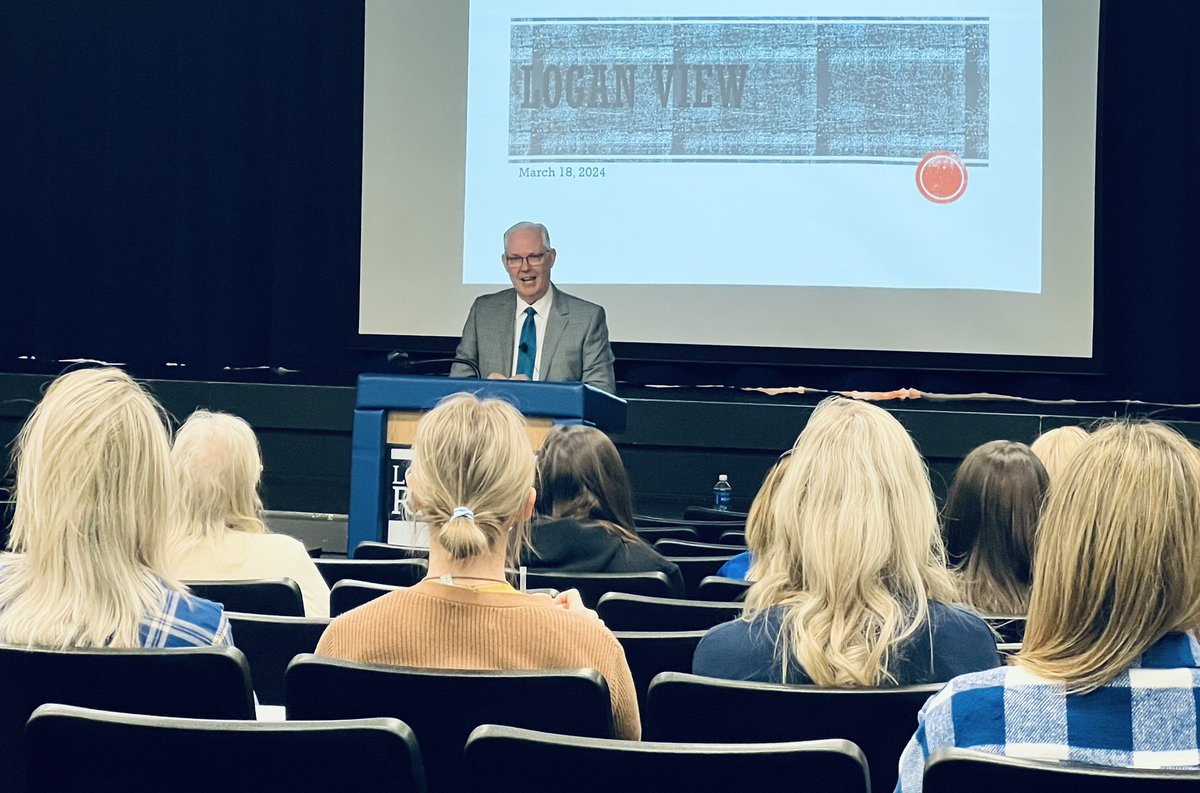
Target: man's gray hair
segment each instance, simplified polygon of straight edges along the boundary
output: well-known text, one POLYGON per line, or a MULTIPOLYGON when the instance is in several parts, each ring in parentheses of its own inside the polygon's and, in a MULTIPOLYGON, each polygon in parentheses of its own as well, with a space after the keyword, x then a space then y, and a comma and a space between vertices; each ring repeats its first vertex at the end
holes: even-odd
POLYGON ((520 221, 505 231, 503 237, 504 251, 507 251, 507 243, 509 238, 513 233, 530 229, 539 231, 541 235, 544 249, 548 252, 552 247, 548 230, 543 224, 530 221, 520 221))

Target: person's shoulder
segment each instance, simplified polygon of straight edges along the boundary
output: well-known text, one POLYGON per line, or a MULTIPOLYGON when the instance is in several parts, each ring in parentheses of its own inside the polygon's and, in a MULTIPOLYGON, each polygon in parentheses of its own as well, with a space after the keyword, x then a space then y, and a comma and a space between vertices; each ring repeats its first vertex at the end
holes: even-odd
POLYGON ((603 307, 598 304, 570 294, 563 291, 556 286, 554 289, 554 299, 556 302, 560 301, 572 311, 577 311, 591 313, 604 313, 603 307))
POLYGON ((987 623, 979 614, 969 608, 958 605, 946 604, 936 601, 929 601, 928 605, 930 622, 935 636, 948 634, 968 636, 980 638, 986 637, 988 641, 995 642, 995 637, 987 623))
POLYGON ((309 553, 301 540, 285 534, 268 533, 249 536, 256 538, 252 541, 261 547, 273 550, 281 554, 285 553, 292 555, 301 554, 307 557, 309 553))
POLYGON ((775 682, 772 672, 776 659, 776 642, 779 626, 773 609, 758 615, 752 620, 738 618, 718 625, 708 630, 697 645, 693 660, 693 672, 699 675, 726 679, 762 682, 775 682))
POLYGON ((930 601, 929 608, 930 634, 934 653, 933 657, 934 665, 933 672, 935 679, 944 680, 960 674, 997 667, 1000 663, 995 633, 979 615, 969 609, 930 601))
POLYGON ((491 307, 508 302, 513 303, 515 309, 516 292, 512 287, 495 292, 478 296, 474 301, 475 307, 491 307))
POLYGON ((143 621, 143 644, 150 647, 225 644, 228 625, 224 608, 221 604, 181 591, 169 588, 163 585, 164 597, 162 613, 150 615, 143 621))

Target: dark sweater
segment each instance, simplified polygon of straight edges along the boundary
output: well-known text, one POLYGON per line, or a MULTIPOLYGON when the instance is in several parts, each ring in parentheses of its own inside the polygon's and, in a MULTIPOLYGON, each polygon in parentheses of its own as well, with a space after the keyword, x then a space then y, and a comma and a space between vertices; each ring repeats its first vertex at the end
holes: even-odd
MULTIPOLYGON (((890 670, 896 679, 896 685, 913 685, 947 681, 960 674, 999 667, 996 639, 982 618, 965 609, 929 602, 929 621, 891 655, 890 670)), ((762 614, 753 623, 739 619, 711 628, 697 646, 693 661, 693 672, 699 675, 727 679, 777 683, 781 682, 781 665, 776 652, 776 644, 785 611, 785 607, 775 607, 762 614)), ((789 659, 788 682, 802 684, 812 681, 794 659, 789 659)))
POLYGON ((579 521, 571 519, 543 520, 534 524, 531 531, 531 548, 522 549, 521 563, 530 568, 570 572, 622 573, 645 572, 662 572, 666 574, 677 597, 682 597, 685 590, 682 575, 678 567, 641 540, 629 542, 609 532, 598 521, 579 521))

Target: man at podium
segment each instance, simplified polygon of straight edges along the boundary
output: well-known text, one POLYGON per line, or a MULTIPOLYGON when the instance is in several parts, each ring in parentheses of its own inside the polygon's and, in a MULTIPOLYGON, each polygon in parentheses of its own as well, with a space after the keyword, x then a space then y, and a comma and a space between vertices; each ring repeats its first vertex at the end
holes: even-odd
MULTIPOLYGON (((557 256, 545 225, 522 220, 505 232, 502 262, 514 287, 475 299, 464 326, 455 357, 475 361, 482 375, 494 379, 517 379, 582 382, 615 395, 615 377, 604 308, 568 294, 554 287, 549 278, 557 256)), ((467 377, 473 374, 469 366, 454 364, 451 377, 467 377)))

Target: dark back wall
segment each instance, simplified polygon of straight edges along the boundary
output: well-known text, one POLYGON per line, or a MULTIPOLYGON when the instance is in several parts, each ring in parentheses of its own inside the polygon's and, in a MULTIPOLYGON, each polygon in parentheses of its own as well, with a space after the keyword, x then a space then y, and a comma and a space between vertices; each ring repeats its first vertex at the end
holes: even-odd
MULTIPOLYGON (((356 328, 362 97, 363 0, 122 0, 6 0, 0 4, 0 301, 0 371, 27 371, 26 355, 45 361, 84 356, 128 363, 136 374, 203 379, 238 379, 224 367, 270 366, 301 370, 284 381, 351 384, 353 373, 379 365, 377 360, 347 348, 356 328)), ((638 382, 803 383, 818 387, 994 391, 1040 396, 1139 397, 1163 401, 1200 401, 1200 388, 1182 374, 1200 369, 1200 349, 1186 331, 1199 289, 1188 197, 1197 169, 1185 153, 1198 138, 1200 50, 1192 45, 1200 10, 1195 0, 1106 0, 1103 9, 1099 246, 1105 270, 1098 303, 1105 325, 1098 341, 1107 371, 1099 377, 891 370, 618 364, 619 377, 638 382)))

